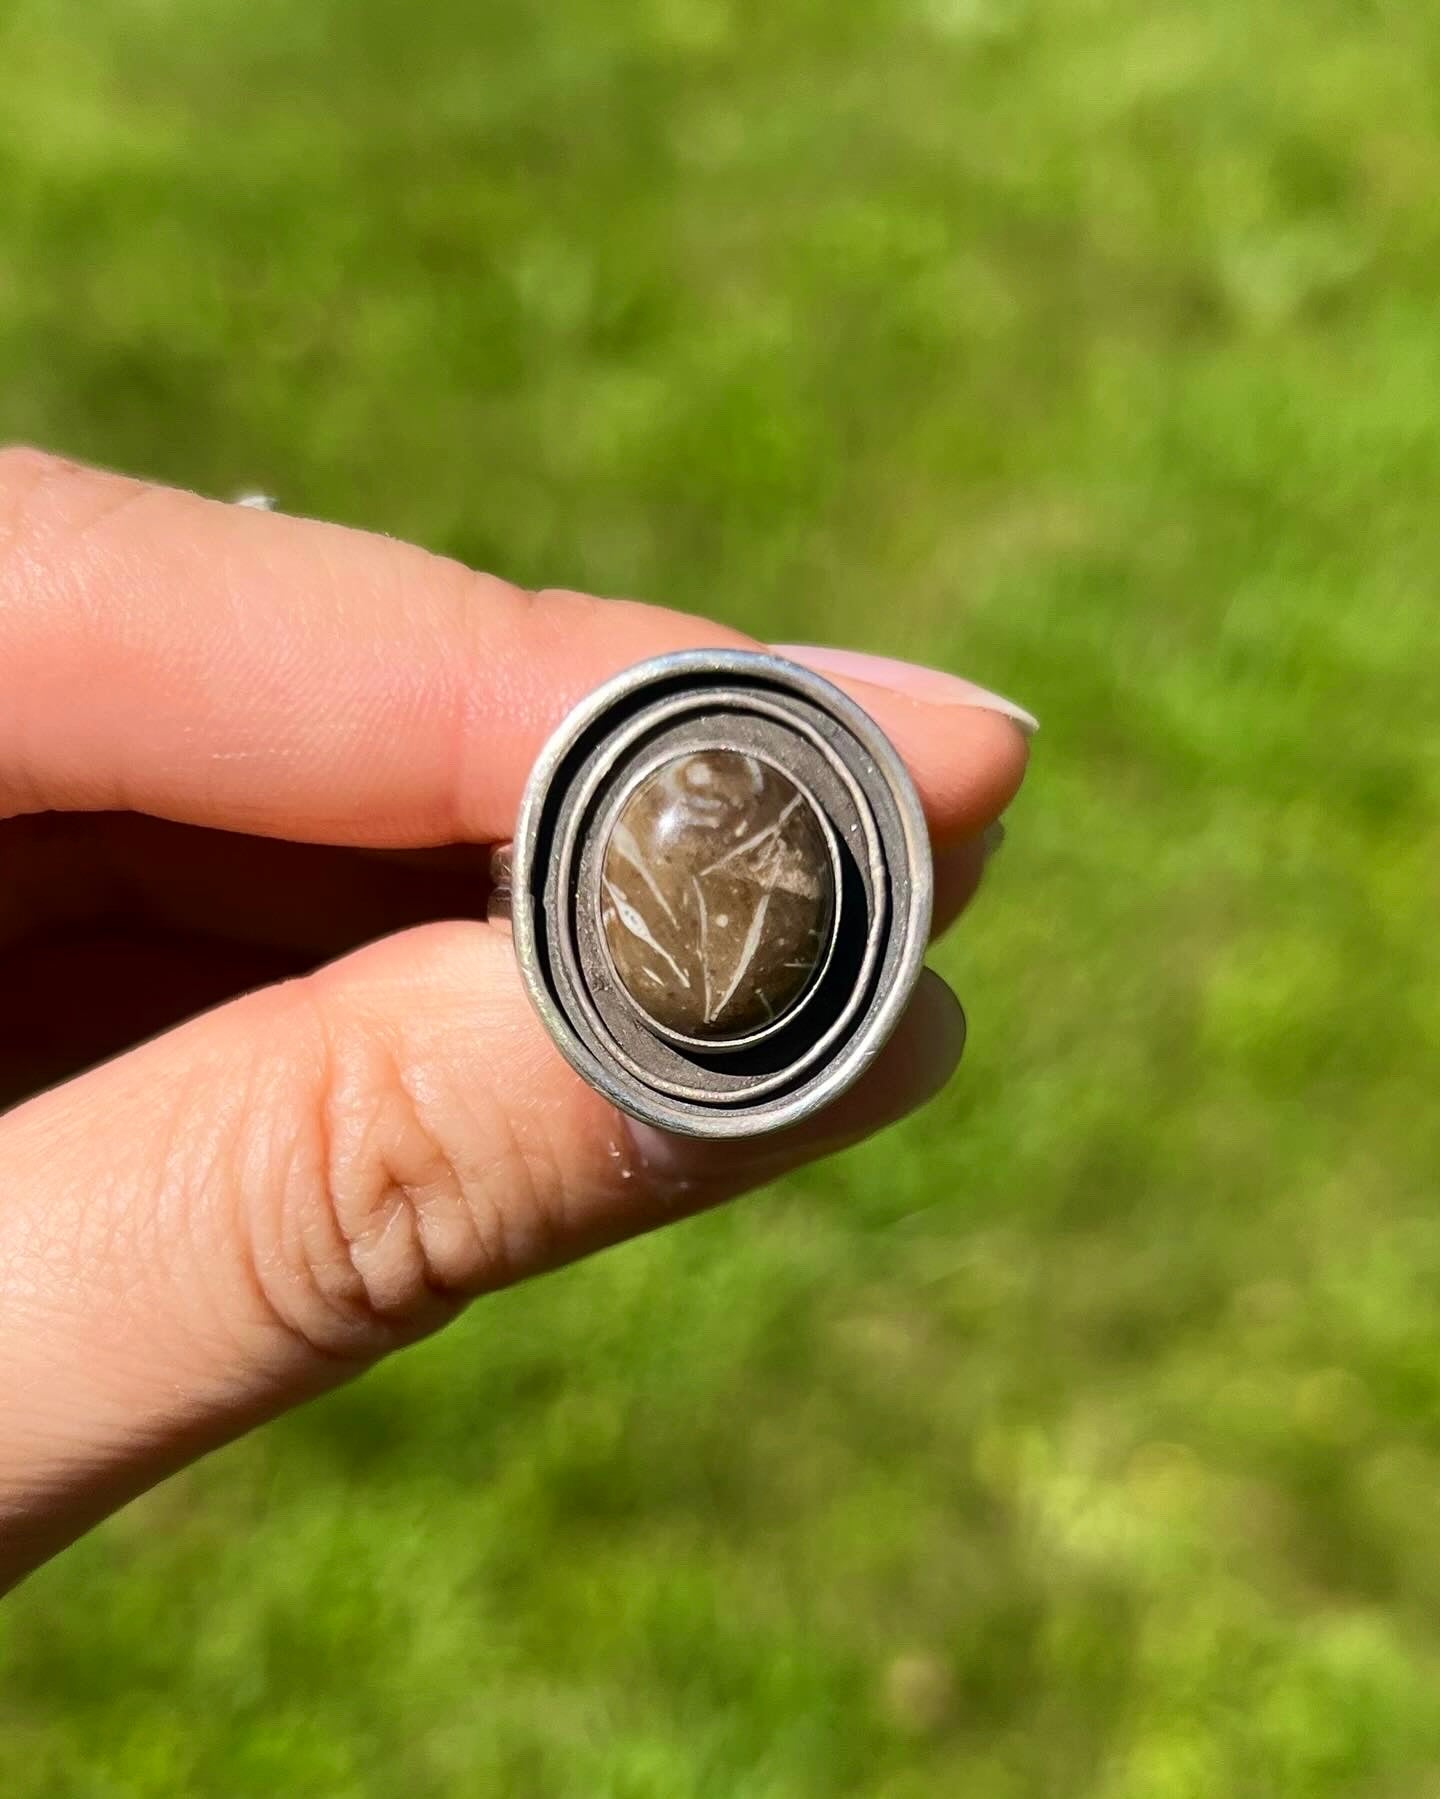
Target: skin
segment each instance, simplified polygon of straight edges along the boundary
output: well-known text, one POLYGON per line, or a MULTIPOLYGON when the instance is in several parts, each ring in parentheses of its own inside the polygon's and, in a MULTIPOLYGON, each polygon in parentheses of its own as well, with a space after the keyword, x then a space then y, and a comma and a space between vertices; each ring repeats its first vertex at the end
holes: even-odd
MULTIPOLYGON (((530 762, 567 707, 613 672, 665 650, 751 641, 710 622, 657 608, 563 592, 531 594, 390 539, 230 506, 13 449, 0 459, 0 1104, 0 1264, 0 1585, 8 1585, 132 1496, 208 1449, 333 1385, 448 1320, 469 1299, 745 1191, 879 1128, 926 1100, 954 1069, 962 1034, 955 1000, 932 974, 867 1078, 828 1114, 778 1138, 708 1146, 633 1127, 578 1080, 553 1051, 522 993, 507 937, 483 924, 485 846, 509 836, 530 762)), ((885 685, 848 674, 838 680, 889 733, 914 774, 934 839, 941 926, 962 908, 979 882, 982 834, 1015 795, 1025 769, 1025 736, 1006 718, 885 670, 885 685)))

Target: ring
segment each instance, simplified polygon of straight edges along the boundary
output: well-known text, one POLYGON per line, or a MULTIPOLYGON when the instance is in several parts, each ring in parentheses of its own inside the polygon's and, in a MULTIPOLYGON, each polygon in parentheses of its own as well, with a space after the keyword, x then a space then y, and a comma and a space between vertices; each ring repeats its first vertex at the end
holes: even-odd
POLYGON ((793 1124, 837 1099, 869 1066, 905 1011, 921 969, 929 931, 933 882, 928 837, 918 797, 898 753, 868 714, 829 682, 797 664, 760 652, 700 649, 662 656, 621 673, 576 705, 545 744, 526 784, 514 840, 492 851, 490 918, 509 923, 525 988, 555 1045, 586 1081, 632 1117, 665 1130, 709 1138, 751 1136, 793 1124))

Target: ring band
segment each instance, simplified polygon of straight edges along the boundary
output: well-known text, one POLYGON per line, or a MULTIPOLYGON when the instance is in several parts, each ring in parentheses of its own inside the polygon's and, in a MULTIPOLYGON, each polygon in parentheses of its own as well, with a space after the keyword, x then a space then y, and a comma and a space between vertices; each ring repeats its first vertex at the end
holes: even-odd
POLYGON ((766 653, 703 649, 664 656, 626 670, 575 706, 541 751, 525 789, 515 840, 492 851, 490 918, 510 924, 525 987, 556 1046, 586 1081, 637 1120, 694 1137, 743 1137, 790 1126, 838 1098, 867 1068, 902 1016, 922 966, 929 929, 933 883, 927 832, 917 796, 899 755, 866 712, 814 672, 766 653))
POLYGON ((493 847, 489 860, 489 872, 490 886, 487 910, 488 923, 510 926, 512 912, 513 843, 507 842, 493 847))

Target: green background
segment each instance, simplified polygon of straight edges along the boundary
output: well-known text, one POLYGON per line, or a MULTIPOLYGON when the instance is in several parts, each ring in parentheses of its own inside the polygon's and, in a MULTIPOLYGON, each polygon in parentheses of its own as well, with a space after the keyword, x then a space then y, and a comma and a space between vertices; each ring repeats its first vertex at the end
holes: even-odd
POLYGON ((935 959, 967 1000, 973 1036, 961 1078, 908 1127, 759 1198, 480 1306, 451 1333, 170 1483, 33 1578, 0 1613, 0 1784, 7 1799, 211 1794, 602 1799, 1199 1798, 1440 1795, 1440 832, 1440 12, 1427 0, 11 0, 0 11, 0 433, 224 494, 259 485, 289 507, 400 533, 515 578, 666 600, 778 639, 832 640, 931 660, 1016 695, 1043 719, 1029 780, 981 901, 935 959))

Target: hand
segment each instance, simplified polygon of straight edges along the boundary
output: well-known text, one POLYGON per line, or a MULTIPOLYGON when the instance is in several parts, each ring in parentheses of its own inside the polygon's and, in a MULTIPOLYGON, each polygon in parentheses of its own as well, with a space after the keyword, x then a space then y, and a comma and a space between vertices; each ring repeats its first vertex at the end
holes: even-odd
MULTIPOLYGON (((521 992, 508 939, 484 925, 483 846, 511 835, 520 790, 538 746, 569 705, 616 670, 670 648, 747 642, 719 626, 656 608, 562 592, 530 595, 392 540, 220 504, 15 451, 0 453, 0 1104, 125 1049, 0 1117, 0 1578, 7 1583, 169 1470, 440 1324, 469 1298, 742 1191, 896 1119, 951 1073, 960 1040, 954 999, 929 975, 882 1058, 832 1112, 783 1137, 709 1146, 629 1126, 555 1055, 521 992)), ((798 651, 870 709, 909 763, 925 805, 937 856, 938 925, 955 916, 979 880, 982 833, 1013 797, 1025 769, 1025 739, 1008 704, 940 674, 831 652, 798 651)))

